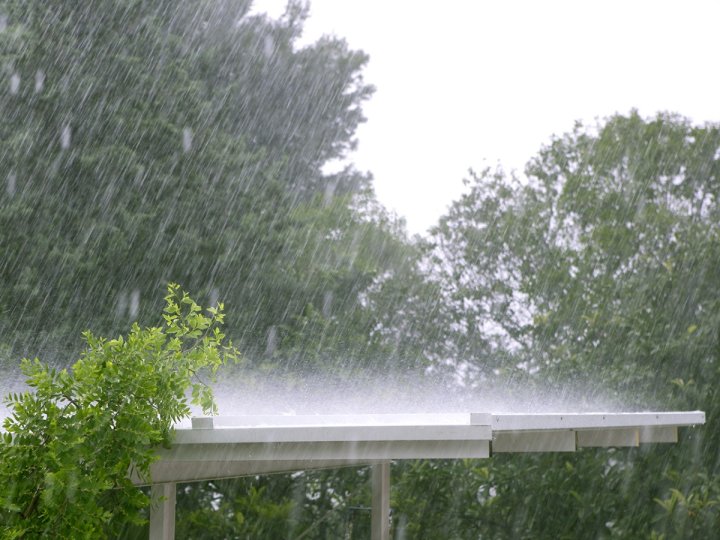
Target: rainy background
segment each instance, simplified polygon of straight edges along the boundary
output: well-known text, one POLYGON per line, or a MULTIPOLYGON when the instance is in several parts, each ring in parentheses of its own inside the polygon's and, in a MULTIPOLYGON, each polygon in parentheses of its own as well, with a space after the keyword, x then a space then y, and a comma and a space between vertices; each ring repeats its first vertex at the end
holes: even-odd
MULTIPOLYGON (((221 414, 279 413, 594 410, 706 410, 707 426, 681 431, 679 444, 614 450, 587 449, 571 455, 497 456, 490 460, 399 462, 393 465, 392 538, 705 538, 720 529, 720 442, 714 426, 719 411, 720 247, 720 125, 717 117, 667 109, 681 102, 657 100, 584 109, 561 125, 540 125, 541 141, 523 139, 524 107, 553 111, 553 107, 509 92, 519 144, 534 144, 517 164, 517 150, 488 150, 470 112, 457 135, 432 122, 444 114, 463 115, 449 106, 453 93, 417 104, 410 131, 395 142, 362 128, 366 113, 393 85, 365 79, 375 60, 383 65, 383 47, 375 47, 372 58, 336 34, 303 36, 310 6, 296 0, 272 15, 244 0, 165 1, 99 0, 91 4, 60 1, 0 1, 1 84, 0 105, 0 347, 3 394, 24 389, 19 359, 36 357, 58 370, 72 365, 84 349, 82 330, 108 337, 126 334, 134 321, 143 327, 160 324, 166 285, 176 281, 203 306, 225 305, 225 332, 241 353, 241 361, 220 371, 215 388, 221 414), (384 204, 375 192, 398 176, 409 208, 428 182, 447 187, 455 197, 427 229, 414 219, 411 232, 395 202, 384 204), (383 141, 376 179, 364 147, 365 140, 383 141), (401 151, 420 125, 430 147, 401 151), (462 141, 475 153, 454 158, 439 149, 462 141)), ((366 538, 369 530, 369 470, 352 468, 189 484, 178 487, 177 538, 366 538)), ((549 67, 568 58, 569 74, 589 70, 571 44, 556 39, 549 67)), ((662 69, 665 49, 640 42, 633 61, 662 69)), ((681 90, 691 99, 709 90, 705 73, 683 72, 681 90)), ((497 99, 499 82, 490 75, 474 90, 478 101, 497 99)), ((672 42, 691 59, 702 40, 678 41, 670 32, 658 42, 672 42)), ((147 538, 147 525, 127 523, 124 538, 147 538)), ((709 19, 696 9, 682 22, 702 27, 709 19)), ((612 89, 623 96, 622 69, 612 89)), ((406 25, 414 25, 412 9, 406 5, 406 25)), ((428 28, 422 48, 435 39, 428 28)), ((507 147, 515 137, 497 134, 507 147)), ((530 76, 527 87, 543 86, 530 76)))

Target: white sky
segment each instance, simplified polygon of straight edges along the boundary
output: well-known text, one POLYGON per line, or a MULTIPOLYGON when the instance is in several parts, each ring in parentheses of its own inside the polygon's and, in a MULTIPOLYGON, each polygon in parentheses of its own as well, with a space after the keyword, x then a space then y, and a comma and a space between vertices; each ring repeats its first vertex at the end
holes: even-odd
MULTIPOLYGON (((662 109, 680 113, 698 122, 720 120, 720 1, 586 1, 379 0, 313 0, 302 41, 313 41, 325 33, 346 38, 352 48, 365 50, 371 57, 364 78, 378 89, 364 108, 368 121, 358 129, 359 149, 349 158, 359 169, 373 172, 377 195, 382 204, 406 218, 410 233, 420 233, 431 227, 463 190, 462 181, 468 169, 501 163, 505 169, 522 170, 524 164, 552 135, 569 131, 577 118, 588 122, 619 112, 626 113, 633 107, 648 116, 662 109)), ((255 0, 255 10, 280 15, 286 0, 255 0)))

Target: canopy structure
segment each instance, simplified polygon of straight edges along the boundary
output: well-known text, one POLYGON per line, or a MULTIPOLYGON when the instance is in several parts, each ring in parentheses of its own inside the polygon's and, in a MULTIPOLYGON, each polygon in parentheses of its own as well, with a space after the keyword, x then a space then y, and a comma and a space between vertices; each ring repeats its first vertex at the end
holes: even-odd
POLYGON ((150 538, 165 539, 174 538, 175 483, 304 470, 366 465, 373 465, 373 489, 372 522, 373 539, 384 540, 389 539, 389 509, 390 461, 404 459, 438 459, 487 458, 496 453, 515 452, 572 452, 585 447, 631 447, 646 443, 673 443, 678 441, 678 427, 705 424, 705 414, 699 411, 687 412, 595 413, 512 414, 502 413, 400 414, 208 417, 193 418, 191 429, 177 429, 173 447, 159 451, 159 460, 152 465, 153 496, 164 496, 164 501, 151 512, 150 538))

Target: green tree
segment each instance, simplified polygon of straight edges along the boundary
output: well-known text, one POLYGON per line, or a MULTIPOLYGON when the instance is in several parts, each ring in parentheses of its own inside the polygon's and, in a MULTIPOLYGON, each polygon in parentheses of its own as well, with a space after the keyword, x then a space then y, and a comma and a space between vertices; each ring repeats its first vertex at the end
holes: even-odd
POLYGON ((212 391, 200 377, 213 375, 225 361, 238 359, 232 344, 226 344, 220 327, 224 319, 222 306, 208 308, 206 316, 196 303, 176 285, 169 285, 162 326, 141 329, 136 322, 127 336, 108 340, 84 332, 87 348, 70 370, 56 370, 36 360, 24 360, 22 368, 33 391, 8 396, 11 416, 5 419, 0 448, 0 481, 4 487, 0 497, 0 530, 5 538, 33 537, 82 538, 116 537, 128 522, 142 521, 140 511, 151 502, 132 482, 131 476, 149 481, 155 446, 171 444, 173 425, 190 414, 187 396, 207 414, 216 412, 212 391))
MULTIPOLYGON (((640 408, 701 409, 707 411, 709 426, 717 416, 719 299, 717 289, 720 254, 717 196, 720 178, 720 125, 709 124, 698 126, 681 117, 664 113, 646 120, 633 112, 587 128, 579 124, 570 133, 553 139, 526 167, 526 181, 519 182, 499 171, 474 175, 469 193, 456 203, 434 232, 431 256, 447 265, 437 265, 437 278, 450 301, 447 308, 460 320, 452 347, 504 352, 494 358, 478 356, 477 377, 506 373, 526 383, 529 396, 539 401, 565 395, 573 406, 640 408)), ((719 441, 713 429, 686 431, 677 447, 613 453, 584 451, 573 457, 568 473, 556 474, 557 457, 539 456, 523 460, 522 482, 497 485, 498 496, 481 503, 496 512, 507 512, 517 529, 492 533, 500 537, 562 537, 582 530, 591 536, 647 537, 653 529, 672 538, 698 537, 718 528, 717 454, 719 441), (526 512, 534 507, 538 513, 571 473, 581 481, 573 486, 579 506, 572 501, 565 519, 541 519, 526 512), (602 493, 604 504, 587 507, 588 496, 602 493)), ((506 478, 508 467, 520 474, 510 463, 494 460, 489 470, 506 478)))
MULTIPOLYGON (((5 0, 0 5, 8 23, 0 35, 3 74, 10 82, 0 96, 0 110, 7 120, 0 129, 0 177, 5 185, 0 197, 0 328, 5 339, 20 351, 45 351, 62 357, 58 343, 70 343, 83 327, 113 333, 130 321, 155 313, 154 290, 170 279, 181 281, 210 302, 220 294, 232 308, 230 326, 238 343, 254 357, 265 353, 269 334, 279 327, 291 327, 310 303, 322 311, 324 292, 332 287, 334 298, 352 298, 357 283, 367 282, 366 269, 339 260, 330 268, 325 249, 310 258, 299 238, 316 244, 327 240, 337 229, 358 223, 360 194, 368 191, 370 178, 349 168, 335 174, 323 174, 322 167, 354 147, 354 130, 363 119, 361 105, 373 89, 361 79, 366 55, 349 50, 343 40, 328 38, 300 49, 296 43, 308 8, 291 1, 284 17, 277 21, 248 14, 250 2, 208 1, 185 4, 163 1, 151 5, 127 0, 106 0, 92 4, 5 0)), ((335 303, 338 309, 353 302, 335 303)))
MULTIPOLYGON (((0 128, 1 179, 0 202, 0 335, 17 353, 39 355, 62 368, 78 347, 73 338, 86 327, 101 335, 116 334, 132 320, 146 320, 156 312, 155 290, 169 280, 181 282, 212 305, 220 295, 229 307, 228 332, 246 355, 250 367, 283 372, 290 378, 298 371, 332 372, 345 382, 358 364, 394 366, 415 355, 377 322, 380 304, 387 319, 394 308, 378 287, 382 276, 402 276, 410 251, 403 234, 374 202, 369 176, 348 168, 333 174, 323 173, 324 166, 355 148, 355 129, 363 120, 362 105, 373 90, 361 77, 368 56, 331 37, 300 48, 297 43, 308 10, 304 4, 293 0, 280 20, 250 15, 250 1, 221 0, 186 3, 103 0, 90 4, 50 1, 0 0, 0 12, 8 23, 0 35, 3 74, 7 82, 0 94, 0 111, 7 120, 0 128)), ((252 504, 256 515, 270 515, 283 496, 284 482, 270 480, 254 493, 240 480, 232 502, 244 516, 252 504)), ((196 485, 191 492, 198 512, 217 495, 218 485, 196 485)), ((310 523, 322 504, 305 497, 299 522, 310 523)), ((220 529, 231 527, 221 515, 208 513, 220 529)), ((224 374, 242 380, 244 373, 224 374)), ((178 527, 184 524, 181 506, 178 527)))

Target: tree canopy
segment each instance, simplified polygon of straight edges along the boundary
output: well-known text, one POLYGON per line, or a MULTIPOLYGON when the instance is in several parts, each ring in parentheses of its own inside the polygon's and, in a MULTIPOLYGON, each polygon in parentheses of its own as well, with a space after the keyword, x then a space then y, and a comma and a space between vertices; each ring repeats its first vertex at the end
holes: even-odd
MULTIPOLYGON (((718 208, 716 192, 720 175, 720 125, 695 125, 678 115, 662 114, 646 120, 635 112, 625 116, 617 115, 588 128, 578 123, 572 131, 554 139, 526 166, 524 182, 499 170, 472 175, 469 192, 451 208, 434 232, 428 247, 439 283, 450 301, 446 308, 457 323, 449 347, 469 354, 464 358, 481 380, 503 374, 521 379, 529 392, 538 387, 540 400, 555 396, 572 396, 575 408, 589 405, 631 408, 698 409, 707 411, 709 425, 718 414, 717 383, 720 372, 718 337, 718 208)), ((654 530, 673 538, 693 537, 718 527, 720 486, 716 483, 718 441, 711 429, 687 435, 677 447, 611 455, 585 451, 568 460, 546 456, 510 462, 495 459, 485 475, 501 475, 496 498, 486 498, 483 505, 493 512, 507 512, 514 527, 489 528, 492 537, 557 537, 584 530, 589 535, 647 536, 654 530), (569 473, 581 479, 567 503, 574 509, 572 519, 539 518, 547 493, 570 481, 569 473), (602 493, 609 498, 602 505, 592 505, 583 494, 602 493), (508 479, 508 471, 523 477, 518 485, 508 479)))
POLYGON ((0 101, 2 116, 0 177, 7 181, 0 208, 1 297, 0 330, 17 353, 47 349, 47 355, 63 356, 58 343, 68 343, 85 328, 112 333, 157 311, 154 292, 170 279, 179 281, 211 302, 221 295, 231 307, 231 334, 253 359, 277 350, 272 344, 292 335, 310 305, 326 318, 359 310, 357 294, 388 266, 401 264, 399 233, 373 208, 369 177, 348 168, 333 174, 323 174, 323 166, 354 148, 354 130, 363 119, 361 105, 373 90, 361 77, 367 56, 349 49, 341 39, 327 38, 301 48, 296 44, 308 7, 292 1, 280 21, 249 14, 250 2, 206 1, 188 4, 104 0, 100 5, 5 0, 0 6, 8 24, 0 36, 5 74, 12 82, 0 101))

